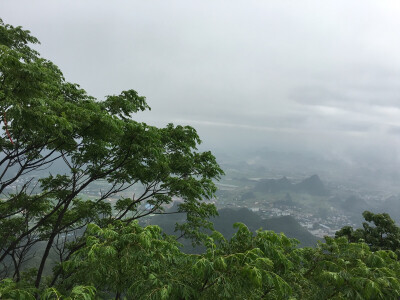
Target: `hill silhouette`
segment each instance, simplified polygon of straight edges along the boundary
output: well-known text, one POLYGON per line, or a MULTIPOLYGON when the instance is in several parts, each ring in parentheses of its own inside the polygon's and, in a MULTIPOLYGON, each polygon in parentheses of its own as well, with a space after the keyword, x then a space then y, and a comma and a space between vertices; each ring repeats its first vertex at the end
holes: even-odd
POLYGON ((307 193, 311 195, 320 196, 325 196, 330 194, 317 174, 310 177, 305 179, 299 183, 295 184, 291 183, 286 177, 279 179, 268 179, 259 181, 254 188, 254 191, 266 193, 292 192, 300 192, 307 193))
POLYGON ((269 193, 277 193, 283 191, 292 191, 294 185, 285 177, 284 177, 280 179, 267 179, 259 181, 256 185, 254 189, 255 191, 269 193))
POLYGON ((259 216, 246 208, 235 209, 225 208, 218 211, 220 216, 212 219, 215 229, 223 234, 226 238, 230 238, 237 231, 232 227, 234 223, 239 222, 244 223, 251 231, 255 231, 261 228, 265 230, 272 230, 278 233, 282 233, 291 238, 297 238, 300 242, 300 246, 315 246, 318 240, 318 238, 313 235, 304 228, 291 216, 284 216, 267 219, 263 219, 259 216))
POLYGON ((295 238, 299 240, 301 246, 314 246, 319 239, 313 235, 304 228, 291 216, 283 216, 281 217, 277 217, 263 220, 263 224, 266 224, 263 228, 274 231, 278 233, 283 232, 286 236, 291 238, 295 238))
POLYGON ((363 199, 357 196, 353 195, 349 197, 340 205, 342 209, 355 214, 360 215, 363 211, 371 209, 367 202, 363 199))
POLYGON ((325 196, 329 194, 327 190, 324 185, 320 179, 318 175, 312 175, 312 176, 295 185, 295 190, 308 193, 311 195, 321 196, 325 196))

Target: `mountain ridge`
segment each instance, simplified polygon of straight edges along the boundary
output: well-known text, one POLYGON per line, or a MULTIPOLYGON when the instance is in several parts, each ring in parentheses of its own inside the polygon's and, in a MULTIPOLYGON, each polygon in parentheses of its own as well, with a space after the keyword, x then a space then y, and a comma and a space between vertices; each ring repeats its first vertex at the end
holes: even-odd
POLYGON ((265 179, 258 182, 254 187, 254 191, 266 193, 293 192, 302 192, 307 193, 311 195, 318 196, 328 196, 329 192, 326 188, 321 180, 318 175, 315 174, 295 184, 289 181, 285 176, 279 179, 265 179))

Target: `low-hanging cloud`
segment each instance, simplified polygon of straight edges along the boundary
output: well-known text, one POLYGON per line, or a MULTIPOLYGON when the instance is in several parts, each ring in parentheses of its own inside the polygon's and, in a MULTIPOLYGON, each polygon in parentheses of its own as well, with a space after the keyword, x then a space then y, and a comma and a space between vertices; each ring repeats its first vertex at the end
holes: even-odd
POLYGON ((324 1, 316 0, 294 1, 148 1, 72 1, 64 2, 44 0, 32 1, 2 0, 0 6, 4 22, 28 28, 42 43, 37 49, 61 68, 69 81, 77 82, 91 94, 98 97, 132 88, 146 97, 153 111, 133 117, 160 126, 172 121, 197 127, 207 145, 232 148, 245 146, 299 149, 324 151, 357 153, 360 149, 366 149, 375 155, 383 155, 387 148, 392 153, 398 152, 400 117, 400 36, 397 31, 400 26, 400 4, 396 1, 324 1))

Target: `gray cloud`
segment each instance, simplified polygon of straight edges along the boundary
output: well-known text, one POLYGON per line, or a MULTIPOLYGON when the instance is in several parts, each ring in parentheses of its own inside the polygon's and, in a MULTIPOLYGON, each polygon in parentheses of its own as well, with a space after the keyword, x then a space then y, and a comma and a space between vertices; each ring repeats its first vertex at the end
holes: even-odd
POLYGON ((293 89, 290 93, 290 98, 296 102, 308 105, 321 105, 344 108, 350 108, 361 105, 368 106, 377 106, 400 107, 400 86, 392 85, 388 87, 383 85, 378 85, 376 81, 372 81, 362 86, 342 86, 332 87, 320 85, 302 87, 293 89))
POLYGON ((400 136, 400 126, 392 126, 390 127, 389 127, 387 131, 388 131, 388 133, 400 136))
MULTIPOLYGON (((241 147, 248 145, 310 150, 315 151, 357 152, 361 148, 375 149, 377 140, 396 152, 400 139, 395 130, 400 124, 400 36, 397 31, 400 26, 400 4, 396 1, 293 1, 138 1, 52 1, 48 0, 28 1, 2 0, 0 5, 3 21, 30 29, 43 43, 37 48, 43 55, 59 65, 68 80, 80 83, 90 94, 99 97, 131 88, 146 96, 153 111, 135 116, 138 120, 162 125, 172 121, 196 127, 207 145, 225 147, 241 147)), ((380 147, 375 153, 383 153, 380 147)))

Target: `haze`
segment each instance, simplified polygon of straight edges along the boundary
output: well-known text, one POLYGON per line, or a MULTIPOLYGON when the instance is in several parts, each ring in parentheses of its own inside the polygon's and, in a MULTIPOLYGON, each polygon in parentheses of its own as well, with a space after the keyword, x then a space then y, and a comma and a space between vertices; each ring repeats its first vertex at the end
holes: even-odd
POLYGON ((43 57, 51 60, 60 67, 68 81, 79 83, 90 94, 99 98, 133 88, 146 97, 153 111, 136 116, 138 120, 161 126, 170 122, 196 127, 205 146, 220 153, 241 153, 249 159, 261 148, 279 152, 302 153, 346 165, 361 172, 363 168, 386 175, 396 182, 400 161, 400 24, 400 4, 396 1, 159 1, 22 1, 1 0, 0 5, 1 18, 6 23, 29 29, 42 43, 37 48, 43 57))

